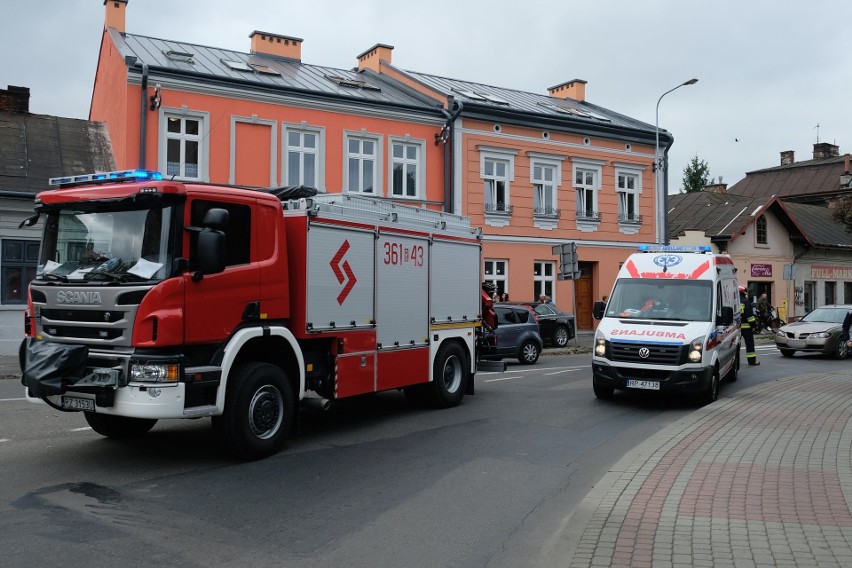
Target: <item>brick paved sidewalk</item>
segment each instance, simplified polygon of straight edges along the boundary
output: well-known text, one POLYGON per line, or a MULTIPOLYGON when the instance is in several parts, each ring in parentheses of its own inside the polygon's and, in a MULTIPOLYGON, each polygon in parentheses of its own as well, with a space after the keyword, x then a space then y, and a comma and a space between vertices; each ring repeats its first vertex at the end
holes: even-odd
POLYGON ((623 458, 586 497, 566 525, 551 557, 551 566, 715 566, 827 566, 852 567, 852 402, 852 375, 840 372, 805 376, 776 381, 739 392, 734 399, 722 399, 695 412, 651 438, 623 458))

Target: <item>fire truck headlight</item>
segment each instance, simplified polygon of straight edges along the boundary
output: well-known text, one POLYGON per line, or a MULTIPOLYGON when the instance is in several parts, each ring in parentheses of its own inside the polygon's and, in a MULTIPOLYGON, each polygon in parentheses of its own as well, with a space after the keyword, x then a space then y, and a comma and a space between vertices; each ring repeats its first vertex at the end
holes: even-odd
POLYGON ((179 378, 179 365, 172 363, 152 363, 148 362, 144 363, 140 362, 131 364, 130 369, 130 380, 134 382, 154 382, 158 383, 171 382, 177 382, 179 378))
POLYGON ((702 359, 703 351, 704 337, 699 337, 690 342, 689 347, 688 354, 688 358, 689 362, 696 363, 700 362, 702 359))
POLYGON ((606 341, 603 335, 596 335, 595 340, 594 352, 596 356, 604 357, 606 353, 606 341))

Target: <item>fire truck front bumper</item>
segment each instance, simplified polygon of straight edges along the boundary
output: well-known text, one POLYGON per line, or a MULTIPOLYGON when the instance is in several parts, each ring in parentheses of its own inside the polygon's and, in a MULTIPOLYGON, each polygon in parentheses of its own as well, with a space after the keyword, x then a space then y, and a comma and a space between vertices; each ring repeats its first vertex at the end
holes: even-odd
POLYGON ((709 387, 713 371, 713 366, 671 369, 647 369, 634 366, 628 367, 616 366, 603 359, 595 359, 592 364, 594 385, 621 390, 646 390, 670 393, 693 394, 699 394, 705 392, 709 387))

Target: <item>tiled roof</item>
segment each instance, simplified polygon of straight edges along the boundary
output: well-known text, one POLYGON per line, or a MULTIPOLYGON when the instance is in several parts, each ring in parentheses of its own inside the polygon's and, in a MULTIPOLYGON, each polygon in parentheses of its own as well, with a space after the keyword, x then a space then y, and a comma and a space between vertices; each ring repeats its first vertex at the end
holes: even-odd
POLYGON ((260 54, 254 54, 182 42, 131 34, 120 34, 111 28, 112 38, 125 58, 129 56, 136 58, 135 65, 147 64, 152 71, 181 74, 217 81, 225 81, 257 88, 281 92, 309 93, 371 103, 393 104, 408 107, 419 107, 425 110, 434 110, 436 106, 434 101, 376 73, 342 69, 306 64, 296 60, 260 54), (191 54, 191 62, 176 60, 167 57, 167 52, 191 54), (262 65, 275 73, 268 73, 251 70, 251 65, 262 65), (224 61, 234 62, 247 66, 247 70, 235 69, 224 61))
POLYGON ((844 172, 844 155, 835 157, 809 160, 781 166, 748 172, 744 178, 728 188, 728 193, 743 195, 759 198, 779 197, 831 195, 840 191, 840 177, 844 172))
POLYGON ((703 231, 705 235, 712 240, 732 240, 750 223, 755 219, 755 215, 767 204, 767 199, 747 197, 725 193, 707 192, 702 191, 670 195, 668 201, 669 237, 683 236, 687 230, 703 231))
POLYGON ((27 193, 33 194, 48 189, 48 179, 52 177, 112 170, 116 168, 108 135, 105 124, 83 120, 25 113, 0 112, 0 191, 27 193))
POLYGON ((852 234, 846 231, 845 226, 834 221, 827 206, 789 201, 783 200, 782 205, 796 225, 801 229, 812 246, 827 247, 845 247, 852 248, 852 234))

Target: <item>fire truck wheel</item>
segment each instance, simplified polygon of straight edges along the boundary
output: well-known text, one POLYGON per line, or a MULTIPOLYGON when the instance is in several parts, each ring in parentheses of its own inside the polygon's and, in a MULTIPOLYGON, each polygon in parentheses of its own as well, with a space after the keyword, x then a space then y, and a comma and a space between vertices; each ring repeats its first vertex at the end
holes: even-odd
POLYGON ((102 414, 97 414, 93 412, 84 412, 85 419, 91 428, 97 433, 103 436, 115 439, 126 438, 140 436, 151 430, 158 420, 154 419, 144 419, 102 414))
POLYGON ((291 429, 295 413, 294 397, 285 374, 279 367, 266 363, 246 363, 237 368, 228 381, 225 408, 222 416, 213 416, 213 428, 222 449, 238 459, 249 460, 264 458, 277 452, 282 448, 291 429))
POLYGON ((457 406, 461 401, 467 388, 467 383, 469 379, 469 367, 464 349, 456 343, 451 341, 443 343, 435 357, 433 369, 433 381, 428 384, 428 390, 424 391, 426 395, 426 400, 433 406, 439 408, 447 408, 457 406))

